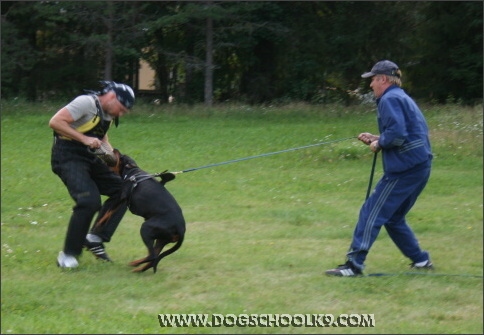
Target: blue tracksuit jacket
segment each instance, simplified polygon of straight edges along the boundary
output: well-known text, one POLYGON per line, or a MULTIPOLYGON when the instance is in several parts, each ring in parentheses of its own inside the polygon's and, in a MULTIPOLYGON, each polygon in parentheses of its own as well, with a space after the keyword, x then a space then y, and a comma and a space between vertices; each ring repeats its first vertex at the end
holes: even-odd
POLYGON ((378 125, 380 134, 379 145, 382 147, 383 165, 385 173, 390 174, 401 173, 431 159, 432 157, 431 148, 428 136, 428 128, 424 116, 414 101, 398 86, 390 86, 377 101, 378 109, 378 125))

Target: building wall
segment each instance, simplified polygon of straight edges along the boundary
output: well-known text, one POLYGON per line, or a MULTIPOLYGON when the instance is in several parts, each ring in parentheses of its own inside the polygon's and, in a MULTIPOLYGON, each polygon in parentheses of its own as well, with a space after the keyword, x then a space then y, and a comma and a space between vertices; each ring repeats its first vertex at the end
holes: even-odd
POLYGON ((155 84, 156 73, 147 62, 141 59, 140 60, 139 75, 139 79, 138 90, 147 90, 151 91, 156 89, 155 84))

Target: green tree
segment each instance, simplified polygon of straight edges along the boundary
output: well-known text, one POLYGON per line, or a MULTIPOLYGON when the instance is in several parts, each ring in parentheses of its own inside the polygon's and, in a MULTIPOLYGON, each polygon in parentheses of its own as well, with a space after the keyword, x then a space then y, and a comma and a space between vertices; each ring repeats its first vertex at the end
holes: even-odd
POLYGON ((469 103, 478 101, 482 102, 483 82, 483 2, 461 1, 453 2, 427 2, 421 12, 422 21, 417 33, 419 37, 416 51, 415 64, 412 68, 410 74, 415 80, 415 89, 419 97, 431 99, 441 102, 459 100, 469 103))
POLYGON ((297 100, 317 102, 336 101, 353 102, 346 91, 360 89, 369 90, 367 81, 359 77, 380 59, 391 59, 402 67, 405 87, 414 97, 442 102, 452 100, 467 102, 482 101, 482 2, 326 1, 175 1, 28 1, 24 2, 2 2, 2 51, 2 97, 22 95, 34 99, 71 95, 83 88, 91 88, 100 78, 126 82, 136 87, 139 57, 146 59, 157 72, 156 85, 163 101, 167 101, 169 95, 175 95, 178 101, 191 102, 235 100, 255 103, 297 100))
POLYGON ((136 69, 140 46, 136 44, 138 33, 130 28, 134 26, 132 9, 136 3, 126 2, 14 2, 6 4, 2 1, 2 95, 22 94, 31 99, 47 98, 52 95, 61 96, 79 93, 82 87, 92 88, 95 82, 101 79, 114 79, 120 81, 132 81, 136 69))
POLYGON ((2 97, 7 97, 23 95, 28 96, 33 93, 29 78, 29 74, 34 70, 35 66, 38 62, 37 50, 35 48, 35 32, 28 26, 26 19, 24 24, 15 24, 11 22, 19 18, 31 16, 32 12, 30 5, 22 6, 22 12, 16 12, 11 6, 15 3, 7 2, 1 2, 1 10, 2 14, 1 21, 2 26, 1 29, 2 36, 1 41, 1 58, 2 62, 1 67, 2 93, 2 97))

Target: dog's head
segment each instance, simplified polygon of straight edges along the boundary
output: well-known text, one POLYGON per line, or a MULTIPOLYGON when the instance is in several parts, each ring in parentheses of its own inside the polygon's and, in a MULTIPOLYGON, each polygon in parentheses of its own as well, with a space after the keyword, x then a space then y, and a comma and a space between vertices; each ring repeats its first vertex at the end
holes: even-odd
POLYGON ((127 155, 121 154, 119 150, 118 149, 114 149, 113 151, 117 158, 117 162, 116 166, 112 167, 113 170, 116 174, 120 175, 124 174, 126 170, 134 168, 138 168, 138 166, 136 162, 132 158, 127 155))

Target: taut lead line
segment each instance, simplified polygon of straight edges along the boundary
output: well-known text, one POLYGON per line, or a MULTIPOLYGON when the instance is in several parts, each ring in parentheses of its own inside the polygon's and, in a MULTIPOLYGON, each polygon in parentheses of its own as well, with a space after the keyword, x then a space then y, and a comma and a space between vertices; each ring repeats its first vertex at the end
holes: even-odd
POLYGON ((219 163, 212 164, 204 166, 193 168, 175 172, 171 172, 174 174, 179 174, 189 172, 206 168, 213 167, 226 164, 238 162, 251 159, 267 156, 286 152, 317 146, 333 143, 357 138, 358 137, 349 137, 347 138, 339 139, 331 141, 313 144, 300 147, 283 150, 274 152, 267 153, 259 155, 242 158, 228 161, 219 163))

